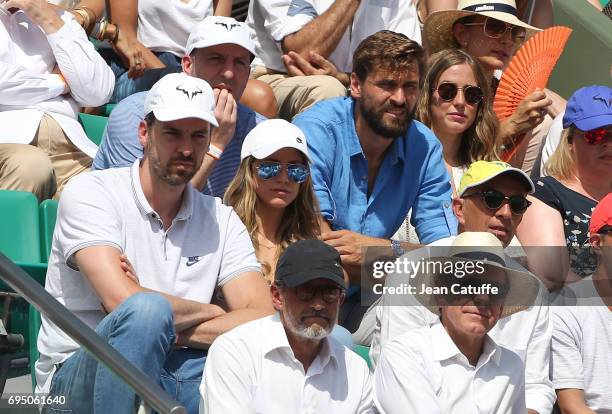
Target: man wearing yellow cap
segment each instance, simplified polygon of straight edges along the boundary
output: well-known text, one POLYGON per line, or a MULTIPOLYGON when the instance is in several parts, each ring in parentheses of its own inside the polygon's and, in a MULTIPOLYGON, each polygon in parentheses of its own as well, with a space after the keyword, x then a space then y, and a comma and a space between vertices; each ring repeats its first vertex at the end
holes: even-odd
MULTIPOLYGON (((524 213, 530 204, 526 199, 526 195, 534 191, 533 183, 524 172, 502 162, 476 161, 466 170, 460 184, 457 198, 453 199, 453 210, 459 221, 459 232, 487 232, 496 236, 506 249, 509 245, 524 213)), ((549 413, 556 398, 551 382, 548 378, 552 325, 548 307, 539 305, 544 301, 545 289, 540 283, 540 295, 535 305, 508 318, 490 331, 491 338, 520 355, 525 365, 525 400, 530 413, 549 413)), ((376 319, 370 354, 375 366, 379 360, 381 349, 385 343, 409 330, 430 324, 437 320, 437 316, 417 302, 412 295, 383 295, 375 311, 376 319)), ((422 251, 412 251, 402 257, 415 262, 428 254, 439 256, 452 244, 456 235, 431 244, 422 251)), ((386 280, 386 286, 395 286, 406 281, 406 274, 389 274, 386 280)), ((517 270, 525 270, 517 262, 507 257, 507 265, 517 270)))

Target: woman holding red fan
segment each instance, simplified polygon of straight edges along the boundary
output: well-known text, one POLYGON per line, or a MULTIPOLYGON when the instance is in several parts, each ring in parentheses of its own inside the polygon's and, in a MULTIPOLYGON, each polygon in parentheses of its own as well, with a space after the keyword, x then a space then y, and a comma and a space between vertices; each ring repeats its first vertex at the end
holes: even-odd
MULTIPOLYGON (((493 1, 473 0, 459 0, 457 10, 448 10, 432 13, 424 23, 424 33, 431 51, 435 52, 450 48, 458 48, 470 54, 480 62, 495 93, 498 82, 494 72, 505 69, 516 51, 528 37, 541 29, 529 25, 519 20, 515 0, 497 0, 493 1)), ((548 111, 552 111, 552 100, 542 91, 536 91, 525 97, 511 117, 502 122, 498 136, 506 147, 514 145, 523 134, 530 132, 542 123, 548 111)), ((524 140, 512 161, 516 165, 530 171, 535 155, 524 164, 523 160, 527 147, 528 140, 524 140)))
POLYGON ((517 235, 523 246, 547 246, 547 249, 539 249, 530 255, 530 264, 535 272, 551 283, 552 288, 561 288, 569 269, 569 281, 591 275, 597 264, 595 256, 590 252, 588 228, 591 213, 597 202, 612 191, 612 88, 604 86, 591 86, 577 90, 569 100, 563 120, 564 130, 559 145, 545 166, 546 176, 537 181, 535 194, 530 198, 532 205, 525 213, 517 231, 517 235), (558 259, 558 250, 554 251, 553 246, 565 246, 569 255, 563 250, 563 260, 558 259))

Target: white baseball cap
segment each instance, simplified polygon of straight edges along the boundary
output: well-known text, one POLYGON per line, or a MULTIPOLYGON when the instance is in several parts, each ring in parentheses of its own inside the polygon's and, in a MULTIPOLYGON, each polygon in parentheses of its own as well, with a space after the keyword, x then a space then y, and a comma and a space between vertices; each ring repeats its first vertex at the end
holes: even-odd
POLYGON ((241 161, 250 155, 258 159, 263 159, 283 148, 293 148, 304 154, 309 162, 311 161, 308 152, 306 137, 300 128, 282 119, 269 119, 260 123, 247 134, 243 142, 241 152, 241 161))
POLYGON ((217 128, 218 124, 214 114, 215 101, 212 89, 208 83, 202 79, 188 75, 184 73, 173 73, 164 76, 158 81, 153 86, 146 96, 144 104, 144 114, 145 116, 152 112, 154 113, 156 119, 165 122, 188 118, 197 118, 208 122, 217 128))
POLYGON ((237 21, 234 18, 221 16, 208 16, 194 26, 187 41, 186 50, 188 55, 192 53, 195 48, 204 48, 224 44, 235 44, 242 47, 247 50, 254 56, 255 54, 255 45, 251 36, 251 31, 245 23, 237 21))

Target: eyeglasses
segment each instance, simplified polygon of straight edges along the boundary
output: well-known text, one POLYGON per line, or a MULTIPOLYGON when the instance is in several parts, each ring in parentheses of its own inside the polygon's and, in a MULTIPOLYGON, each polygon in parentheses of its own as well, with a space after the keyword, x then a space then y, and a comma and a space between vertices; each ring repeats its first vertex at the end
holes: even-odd
POLYGON ((301 164, 291 164, 272 161, 260 161, 256 167, 257 172, 259 177, 265 180, 278 176, 281 172, 284 165, 287 169, 287 176, 293 181, 299 184, 305 182, 310 172, 308 166, 301 164))
POLYGON ((583 137, 586 142, 591 145, 597 145, 604 141, 604 139, 612 139, 612 128, 608 127, 604 127, 583 132, 583 137))
POLYGON ((512 39, 515 44, 520 44, 525 41, 527 32, 524 27, 512 25, 497 19, 489 17, 488 16, 484 22, 466 23, 462 24, 466 26, 470 26, 483 25, 483 29, 485 36, 496 39, 501 38, 505 35, 508 30, 510 30, 512 39))
POLYGON ((433 89, 433 91, 437 91, 440 98, 444 101, 450 101, 454 100, 457 95, 459 90, 463 90, 464 97, 467 103, 471 105, 476 105, 483 99, 484 95, 482 89, 478 86, 470 85, 463 87, 458 87, 455 83, 445 82, 439 85, 438 87, 433 89))
POLYGON ((523 196, 517 195, 506 197, 503 193, 496 190, 486 190, 462 196, 465 198, 474 196, 478 196, 482 197, 486 205, 489 209, 496 210, 500 208, 503 204, 507 202, 512 213, 518 215, 523 214, 532 203, 523 196))
POLYGON ((296 286, 295 291, 296 297, 300 300, 305 302, 310 301, 320 292, 323 300, 327 303, 333 303, 337 301, 340 297, 343 291, 343 289, 337 286, 314 286, 306 284, 296 286))
POLYGON ((606 225, 600 229, 597 233, 598 234, 602 235, 610 233, 612 233, 612 225, 606 225))

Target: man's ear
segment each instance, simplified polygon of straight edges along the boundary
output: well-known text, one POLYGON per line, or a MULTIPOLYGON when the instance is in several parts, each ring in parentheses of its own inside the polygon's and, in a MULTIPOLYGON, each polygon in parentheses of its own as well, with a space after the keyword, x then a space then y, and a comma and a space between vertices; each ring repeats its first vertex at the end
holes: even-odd
POLYGON ((592 249, 596 252, 602 253, 601 252, 602 248, 601 244, 602 240, 602 236, 600 234, 594 233, 596 234, 591 234, 589 238, 589 243, 592 249))
POLYGON ((270 286, 273 305, 276 311, 281 311, 283 308, 284 301, 281 294, 280 290, 273 282, 270 286))
POLYGON ((141 120, 138 129, 138 135, 139 141, 143 148, 147 148, 146 147, 148 140, 148 135, 150 132, 145 120, 141 120))
POLYGON ((465 200, 461 198, 455 197, 454 197, 452 201, 452 209, 454 214, 457 218, 461 226, 465 227, 465 219, 463 211, 464 205, 465 200))
POLYGON ((360 99, 361 97, 361 82, 358 78, 355 72, 351 72, 350 83, 350 92, 351 96, 355 99, 360 99))
POLYGON ((181 65, 184 73, 188 74, 186 75, 194 76, 194 64, 193 59, 190 55, 186 55, 182 57, 181 61, 181 65))

